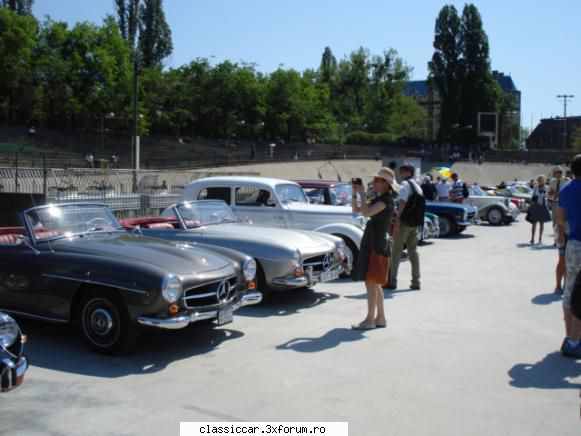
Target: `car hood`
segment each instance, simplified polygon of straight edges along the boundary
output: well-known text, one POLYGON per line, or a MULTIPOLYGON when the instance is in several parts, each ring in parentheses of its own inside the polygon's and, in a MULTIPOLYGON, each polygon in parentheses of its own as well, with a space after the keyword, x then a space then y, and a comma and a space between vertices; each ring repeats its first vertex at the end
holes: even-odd
POLYGON ((356 214, 353 213, 350 207, 343 206, 323 205, 306 204, 296 203, 291 203, 286 205, 287 209, 293 212, 308 213, 324 214, 330 216, 336 217, 338 221, 352 221, 356 214))
POLYGON ((253 245, 267 244, 290 249, 296 248, 303 252, 317 250, 333 250, 335 246, 328 238, 321 236, 315 232, 305 231, 288 230, 280 228, 274 228, 243 224, 219 224, 206 226, 198 229, 191 229, 190 232, 201 232, 205 235, 210 237, 216 237, 222 239, 230 239, 248 243, 249 247, 253 245))
POLYGON ((95 234, 85 238, 62 239, 52 243, 55 251, 103 257, 112 259, 117 258, 151 264, 178 274, 189 274, 213 271, 227 267, 229 263, 225 258, 196 247, 178 248, 174 242, 139 235, 123 234, 113 234, 105 235, 95 234))

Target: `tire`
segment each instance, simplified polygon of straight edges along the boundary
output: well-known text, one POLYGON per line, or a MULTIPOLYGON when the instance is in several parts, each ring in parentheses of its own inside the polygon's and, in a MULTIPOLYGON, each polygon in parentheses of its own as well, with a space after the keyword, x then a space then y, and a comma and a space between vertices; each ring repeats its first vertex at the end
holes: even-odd
POLYGON ((438 219, 439 219, 440 233, 440 237, 446 237, 452 235, 456 233, 456 224, 453 220, 453 219, 448 216, 439 216, 438 219))
POLYGON ((488 223, 492 225, 497 226, 501 225, 504 219, 504 214, 502 210, 496 207, 494 207, 489 209, 486 216, 487 216, 488 223))
POLYGON ((467 227, 465 226, 457 226, 456 229, 456 234, 459 234, 465 231, 467 227))
POLYGON ((263 268, 257 260, 257 290, 262 293, 262 300, 260 304, 267 301, 271 298, 273 293, 272 289, 268 286, 263 268))
POLYGON ((119 295, 108 289, 93 289, 85 293, 81 298, 77 318, 83 338, 89 347, 94 351, 105 354, 118 354, 126 351, 134 345, 138 336, 137 328, 131 321, 125 304, 119 295))
MULTIPOLYGON (((353 241, 347 237, 340 235, 333 235, 339 237, 344 240, 345 244, 345 253, 351 256, 353 269, 354 269, 357 262, 359 251, 353 241)), ((343 273, 342 272, 341 277, 346 278, 351 276, 351 274, 343 273)))

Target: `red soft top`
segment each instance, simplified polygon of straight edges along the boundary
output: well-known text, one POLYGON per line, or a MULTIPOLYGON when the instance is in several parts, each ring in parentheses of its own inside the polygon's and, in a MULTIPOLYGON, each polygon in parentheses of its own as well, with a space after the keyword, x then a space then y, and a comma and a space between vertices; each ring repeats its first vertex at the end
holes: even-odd
POLYGON ((134 228, 136 225, 140 225, 142 227, 146 227, 151 224, 164 223, 175 223, 177 222, 175 218, 155 217, 137 217, 135 218, 128 218, 120 220, 120 224, 125 228, 130 229, 134 228))

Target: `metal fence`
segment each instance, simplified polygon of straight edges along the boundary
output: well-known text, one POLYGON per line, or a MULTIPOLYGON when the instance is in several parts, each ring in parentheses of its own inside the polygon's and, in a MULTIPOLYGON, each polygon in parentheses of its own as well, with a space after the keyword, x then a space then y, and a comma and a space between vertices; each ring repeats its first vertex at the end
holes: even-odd
POLYGON ((202 170, 148 170, 138 171, 118 169, 82 169, 78 168, 58 169, 53 168, 45 170, 36 168, 0 168, 0 192, 10 193, 41 194, 46 193, 46 203, 95 202, 106 204, 120 216, 130 216, 138 214, 156 215, 165 208, 177 202, 181 191, 185 185, 194 180, 217 175, 260 175, 255 172, 225 172, 202 170))

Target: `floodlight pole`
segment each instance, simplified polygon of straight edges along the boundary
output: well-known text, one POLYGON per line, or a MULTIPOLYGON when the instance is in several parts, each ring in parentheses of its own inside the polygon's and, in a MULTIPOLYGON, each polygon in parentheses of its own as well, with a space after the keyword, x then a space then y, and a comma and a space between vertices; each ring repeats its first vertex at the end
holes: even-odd
POLYGON ((574 98, 574 95, 557 95, 556 97, 561 100, 562 100, 564 108, 563 125, 563 140, 561 144, 561 152, 564 152, 565 149, 567 144, 567 131, 566 127, 567 115, 567 104, 568 100, 574 98))

